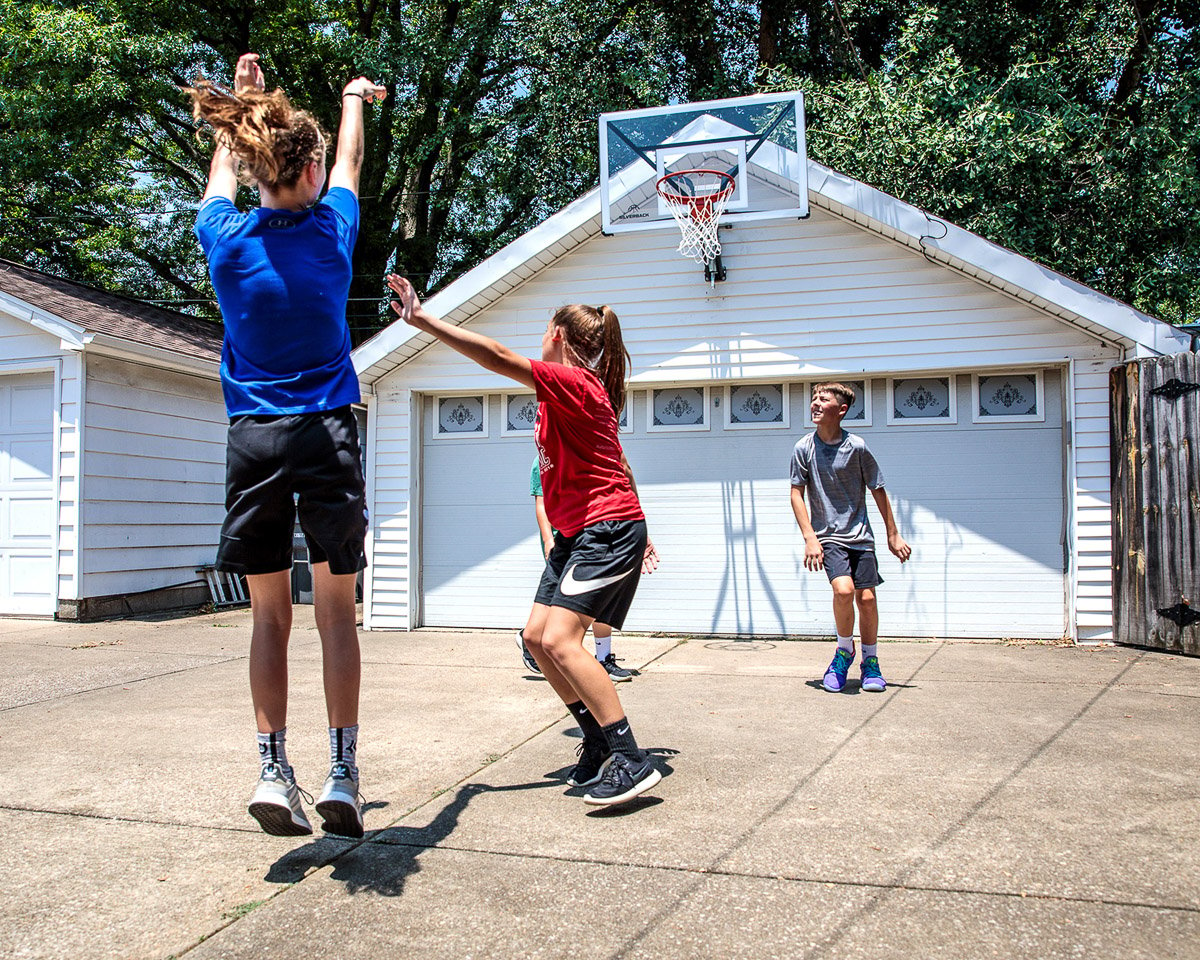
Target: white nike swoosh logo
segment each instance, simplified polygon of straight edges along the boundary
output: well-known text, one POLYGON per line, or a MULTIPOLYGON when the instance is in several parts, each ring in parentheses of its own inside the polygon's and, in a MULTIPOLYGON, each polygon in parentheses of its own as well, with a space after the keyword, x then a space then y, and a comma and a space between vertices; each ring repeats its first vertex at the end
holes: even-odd
POLYGON ((564 595, 573 596, 592 591, 618 582, 631 574, 633 569, 612 576, 602 577, 581 581, 574 577, 577 564, 571 567, 560 582, 559 589, 564 595))
POLYGON ((623 735, 628 732, 629 728, 630 727, 626 726, 625 727, 617 731, 617 735, 623 735))

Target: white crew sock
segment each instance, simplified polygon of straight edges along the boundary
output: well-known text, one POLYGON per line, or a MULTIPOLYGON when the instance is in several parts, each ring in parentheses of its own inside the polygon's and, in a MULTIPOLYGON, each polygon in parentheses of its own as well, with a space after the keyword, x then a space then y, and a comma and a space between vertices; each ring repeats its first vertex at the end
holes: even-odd
POLYGON ((595 648, 595 654, 598 661, 602 661, 608 657, 611 653, 612 637, 611 633, 605 636, 601 636, 597 634, 593 633, 595 648))
POLYGON ((257 743, 261 766, 264 770, 270 764, 278 765, 287 779, 294 779, 294 774, 286 756, 286 727, 276 731, 268 733, 257 732, 257 743))
POLYGON ((872 645, 862 644, 862 654, 863 658, 872 657, 877 656, 877 644, 870 644, 872 645))
POLYGON ((333 727, 329 728, 330 748, 330 759, 331 765, 339 763, 347 764, 353 770, 357 771, 356 760, 356 751, 359 726, 357 724, 349 727, 337 728, 333 727))
POLYGON ((844 636, 838 635, 837 638, 837 644, 838 648, 844 650, 848 653, 852 654, 854 649, 853 639, 853 635, 842 637, 844 636))

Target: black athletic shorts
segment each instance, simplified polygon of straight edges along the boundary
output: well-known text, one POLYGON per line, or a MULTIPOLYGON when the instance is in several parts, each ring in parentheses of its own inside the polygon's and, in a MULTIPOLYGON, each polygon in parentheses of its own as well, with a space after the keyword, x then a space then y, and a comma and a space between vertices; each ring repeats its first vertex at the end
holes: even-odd
POLYGON ((823 542, 824 566, 830 582, 840 576, 851 576, 856 589, 865 589, 872 588, 884 582, 879 574, 876 554, 873 547, 861 548, 850 547, 834 542, 823 542))
POLYGON ((352 574, 366 567, 364 543, 366 531, 365 493, 356 420, 351 407, 345 406, 331 411, 281 416, 244 415, 232 419, 228 431, 225 517, 217 559, 218 569, 245 574, 264 574, 290 569, 297 512, 312 563, 328 562, 331 574, 352 574))
POLYGON ((603 520, 586 527, 572 538, 557 532, 534 602, 574 610, 618 629, 622 627, 640 580, 642 562, 647 542, 647 528, 644 520, 603 520))

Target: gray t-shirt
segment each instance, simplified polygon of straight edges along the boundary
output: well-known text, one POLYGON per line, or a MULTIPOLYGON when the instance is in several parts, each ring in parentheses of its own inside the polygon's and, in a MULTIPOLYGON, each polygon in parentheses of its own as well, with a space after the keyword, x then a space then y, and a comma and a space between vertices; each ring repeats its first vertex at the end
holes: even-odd
POLYGON ((874 540, 866 509, 866 488, 877 489, 885 486, 884 478, 875 459, 862 438, 843 430, 840 443, 826 444, 814 433, 806 435, 796 444, 791 461, 791 485, 807 488, 809 511, 815 534, 821 542, 831 541, 854 548, 874 547, 874 540))

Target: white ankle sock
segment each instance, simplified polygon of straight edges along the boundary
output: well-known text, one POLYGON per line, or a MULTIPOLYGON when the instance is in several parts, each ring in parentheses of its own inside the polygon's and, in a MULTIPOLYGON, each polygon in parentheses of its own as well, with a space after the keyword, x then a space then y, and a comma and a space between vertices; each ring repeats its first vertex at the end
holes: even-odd
POLYGON ((837 647, 844 650, 848 653, 853 653, 854 646, 853 643, 853 635, 844 637, 838 634, 837 639, 837 647))
POLYGON ((877 644, 873 644, 869 645, 863 644, 861 649, 863 658, 872 657, 877 656, 877 644))

